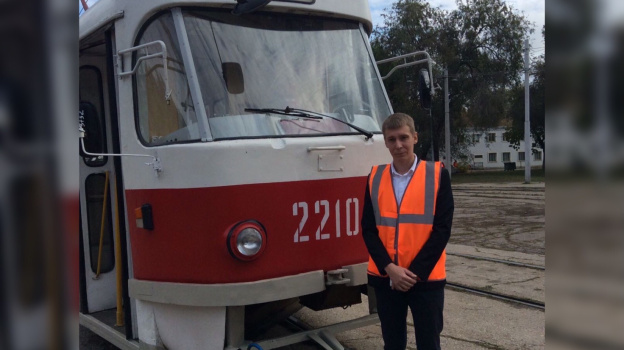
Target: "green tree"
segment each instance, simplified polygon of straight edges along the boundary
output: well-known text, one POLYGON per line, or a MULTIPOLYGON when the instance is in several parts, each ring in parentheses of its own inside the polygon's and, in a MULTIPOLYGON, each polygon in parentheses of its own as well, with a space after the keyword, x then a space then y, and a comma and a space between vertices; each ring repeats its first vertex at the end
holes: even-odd
MULTIPOLYGON (((448 66, 451 123, 453 158, 459 158, 469 139, 462 136, 467 127, 482 129, 497 126, 506 115, 508 90, 519 83, 522 66, 522 41, 530 31, 530 24, 523 16, 518 14, 502 0, 457 0, 457 9, 451 12, 432 7, 424 0, 398 0, 383 17, 383 24, 375 28, 371 43, 376 58, 381 59, 417 51, 427 51, 438 64, 434 67, 435 85, 443 86, 442 69, 448 66)), ((392 76, 384 82, 395 111, 410 113, 419 127, 419 146, 416 150, 419 157, 425 158, 430 149, 432 136, 434 141, 435 157, 438 158, 437 143, 443 141, 444 119, 444 98, 442 90, 438 90, 431 109, 433 121, 429 117, 429 112, 419 106, 416 96, 416 87, 418 68, 406 69, 392 76)), ((393 67, 379 67, 383 75, 393 67)))

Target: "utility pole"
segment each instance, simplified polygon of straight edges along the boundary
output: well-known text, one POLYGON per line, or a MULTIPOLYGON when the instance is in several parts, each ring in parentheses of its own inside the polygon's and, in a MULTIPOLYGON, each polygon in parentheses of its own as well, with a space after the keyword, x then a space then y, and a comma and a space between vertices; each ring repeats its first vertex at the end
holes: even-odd
POLYGON ((446 67, 444 70, 444 92, 445 114, 445 151, 446 157, 444 165, 449 172, 450 177, 452 172, 451 166, 452 168, 452 160, 450 144, 450 128, 449 105, 449 100, 448 77, 448 70, 446 67))
POLYGON ((431 151, 430 160, 432 161, 436 161, 435 157, 434 140, 434 122, 432 114, 432 109, 430 106, 429 111, 429 115, 431 123, 431 151))
POLYGON ((529 90, 530 92, 529 78, 530 74, 529 69, 529 40, 525 38, 524 45, 524 59, 525 81, 525 126, 524 130, 525 150, 525 183, 528 184, 531 182, 531 151, 530 124, 530 103, 529 90))

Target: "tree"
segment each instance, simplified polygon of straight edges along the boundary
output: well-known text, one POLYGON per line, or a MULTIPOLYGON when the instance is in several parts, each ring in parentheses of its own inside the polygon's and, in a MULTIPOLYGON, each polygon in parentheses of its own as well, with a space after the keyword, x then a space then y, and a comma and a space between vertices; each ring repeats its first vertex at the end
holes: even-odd
MULTIPOLYGON (((519 83, 522 66, 522 40, 530 32, 529 23, 502 0, 457 0, 458 9, 450 12, 431 7, 427 2, 420 0, 398 0, 387 14, 382 15, 385 23, 375 29, 371 43, 375 56, 380 59, 423 50, 427 51, 437 63, 433 73, 438 80, 434 84, 442 85, 442 70, 444 66, 448 67, 450 78, 449 84, 451 125, 453 135, 463 135, 467 127, 482 129, 497 126, 506 115, 508 90, 519 83)), ((437 142, 443 140, 444 99, 440 89, 432 105, 433 122, 429 117, 429 112, 419 107, 415 93, 418 68, 405 70, 388 78, 385 82, 388 93, 395 110, 405 112, 413 116, 419 128, 419 146, 416 150, 419 157, 426 158, 433 137, 436 160, 438 156, 437 142)), ((471 142, 465 138, 454 137, 451 141, 454 159, 460 157, 456 150, 466 150, 459 143, 471 142)), ((382 75, 393 67, 381 66, 382 75)))
MULTIPOLYGON (((431 49, 435 47, 436 38, 440 29, 440 25, 443 15, 440 10, 433 8, 427 3, 421 0, 401 0, 393 4, 391 11, 382 15, 385 24, 375 29, 371 45, 376 58, 380 59, 425 50, 432 54, 431 49)), ((419 105, 417 97, 418 72, 421 67, 415 67, 411 69, 406 69, 392 76, 385 81, 386 89, 395 111, 405 112, 414 117, 416 126, 419 133, 419 141, 415 150, 419 158, 425 158, 431 143, 431 120, 429 116, 429 112, 422 109, 419 105)), ((382 75, 386 74, 392 67, 386 64, 380 67, 382 75)))

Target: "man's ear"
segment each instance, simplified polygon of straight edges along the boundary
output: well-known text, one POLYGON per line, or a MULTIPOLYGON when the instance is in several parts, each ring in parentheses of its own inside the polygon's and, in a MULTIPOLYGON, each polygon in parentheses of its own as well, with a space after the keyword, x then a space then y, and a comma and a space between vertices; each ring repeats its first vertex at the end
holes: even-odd
POLYGON ((417 144, 418 142, 418 133, 416 132, 414 132, 414 140, 415 138, 414 144, 417 144))

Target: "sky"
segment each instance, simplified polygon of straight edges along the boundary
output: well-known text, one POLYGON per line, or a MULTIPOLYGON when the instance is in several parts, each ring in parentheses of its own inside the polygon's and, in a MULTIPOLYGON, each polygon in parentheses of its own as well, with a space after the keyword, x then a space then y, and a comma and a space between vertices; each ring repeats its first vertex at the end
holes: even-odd
MULTIPOLYGON (((536 56, 544 53, 544 41, 542 37, 541 30, 545 22, 545 0, 504 0, 518 13, 523 14, 528 21, 533 23, 535 31, 530 37, 531 52, 531 56, 536 56)), ((371 11, 373 25, 376 26, 382 23, 381 13, 388 12, 384 9, 390 9, 397 0, 368 0, 371 11)), ((429 4, 433 7, 438 7, 445 10, 451 11, 457 8, 456 0, 428 0, 429 4)))

